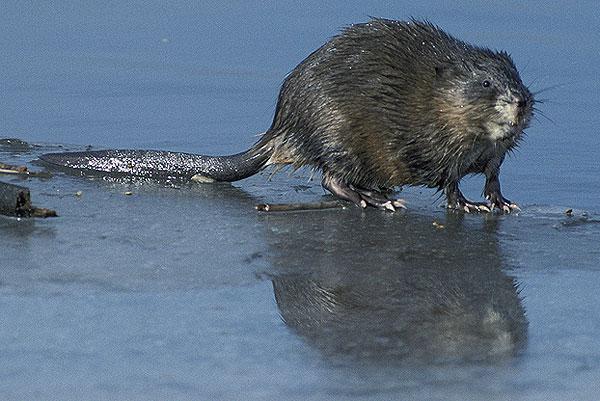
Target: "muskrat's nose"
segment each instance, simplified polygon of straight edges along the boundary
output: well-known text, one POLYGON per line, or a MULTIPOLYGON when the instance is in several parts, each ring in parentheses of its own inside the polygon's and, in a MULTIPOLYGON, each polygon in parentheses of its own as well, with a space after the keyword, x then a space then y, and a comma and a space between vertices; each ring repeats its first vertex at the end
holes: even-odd
POLYGON ((524 108, 527 104, 527 98, 526 94, 518 90, 513 89, 509 91, 509 96, 513 104, 516 104, 518 108, 524 108))
POLYGON ((515 96, 515 98, 514 100, 518 107, 519 108, 523 108, 526 106, 527 102, 523 97, 519 96, 515 96))

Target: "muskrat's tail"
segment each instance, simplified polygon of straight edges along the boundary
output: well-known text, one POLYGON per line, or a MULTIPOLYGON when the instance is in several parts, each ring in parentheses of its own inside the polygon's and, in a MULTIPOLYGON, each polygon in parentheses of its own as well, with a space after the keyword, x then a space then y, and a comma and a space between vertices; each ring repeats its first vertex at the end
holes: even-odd
POLYGON ((244 152, 227 156, 209 156, 177 152, 145 150, 108 150, 56 153, 51 153, 40 156, 40 160, 55 167, 59 167, 82 172, 105 174, 115 176, 133 176, 157 179, 168 179, 191 180, 208 182, 215 181, 234 181, 244 179, 261 171, 267 164, 273 150, 261 140, 248 150, 244 152))

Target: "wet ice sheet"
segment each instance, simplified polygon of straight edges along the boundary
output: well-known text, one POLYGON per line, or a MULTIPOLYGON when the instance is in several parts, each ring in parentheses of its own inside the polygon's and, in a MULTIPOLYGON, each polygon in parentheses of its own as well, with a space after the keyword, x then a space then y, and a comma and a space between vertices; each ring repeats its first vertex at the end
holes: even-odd
MULTIPOLYGON (((227 185, 166 186, 160 183, 116 182, 60 175, 48 181, 28 181, 36 200, 59 210, 61 217, 53 220, 20 221, 2 218, 0 228, 5 235, 0 293, 4 313, 0 332, 5 370, 0 388, 8 399, 33 398, 49 395, 56 398, 153 399, 180 397, 302 399, 456 398, 518 399, 561 398, 578 394, 584 398, 598 389, 589 386, 600 372, 597 362, 597 297, 599 220, 596 214, 566 216, 559 208, 525 205, 522 214, 509 216, 448 215, 420 193, 408 193, 412 206, 406 214, 354 209, 259 215, 252 207, 267 197, 276 199, 282 185, 293 186, 303 181, 284 179, 268 182, 261 177, 247 181, 243 189, 227 185)), ((295 200, 320 199, 319 189, 313 183, 295 195, 295 200)), ((16 162, 33 155, 11 156, 16 162)))
MULTIPOLYGON (((542 109, 555 122, 535 121, 521 150, 504 163, 502 177, 505 194, 524 208, 519 216, 447 216, 430 191, 416 189, 402 194, 408 200, 409 212, 393 214, 352 209, 264 216, 252 210, 257 202, 317 201, 324 194, 317 184, 279 174, 271 183, 262 175, 233 185, 195 186, 141 182, 111 182, 59 175, 48 181, 0 178, 31 186, 34 203, 58 210, 59 219, 24 221, 0 218, 0 306, 0 393, 4 399, 445 399, 594 399, 599 390, 598 325, 600 177, 597 173, 598 48, 589 27, 599 25, 596 3, 580 2, 566 9, 561 3, 481 4, 328 3, 308 5, 189 5, 165 10, 157 6, 36 6, 36 11, 8 5, 3 13, 3 63, 0 137, 18 137, 45 147, 0 150, 0 160, 20 165, 47 151, 82 150, 83 146, 158 149, 218 154, 242 151, 270 124, 278 87, 287 72, 341 26, 374 15, 396 18, 424 16, 465 40, 509 50, 533 89, 565 83, 541 97, 551 98, 542 109), (564 215, 566 208, 575 208, 573 218, 564 215)), ((476 179, 465 183, 465 191, 476 199, 482 184, 476 179)))

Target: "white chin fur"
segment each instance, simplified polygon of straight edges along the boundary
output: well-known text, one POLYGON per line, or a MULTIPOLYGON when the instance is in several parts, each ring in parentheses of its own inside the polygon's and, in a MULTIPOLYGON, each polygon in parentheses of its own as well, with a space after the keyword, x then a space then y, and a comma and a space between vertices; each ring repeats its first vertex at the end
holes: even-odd
POLYGON ((501 123, 491 122, 486 124, 486 128, 489 138, 493 141, 501 140, 511 135, 514 129, 514 126, 507 123, 501 123))
POLYGON ((489 122, 486 126, 490 139, 494 141, 499 140, 511 135, 515 130, 516 123, 518 112, 518 105, 514 102, 508 102, 507 99, 499 99, 495 107, 498 114, 498 118, 496 122, 489 122))

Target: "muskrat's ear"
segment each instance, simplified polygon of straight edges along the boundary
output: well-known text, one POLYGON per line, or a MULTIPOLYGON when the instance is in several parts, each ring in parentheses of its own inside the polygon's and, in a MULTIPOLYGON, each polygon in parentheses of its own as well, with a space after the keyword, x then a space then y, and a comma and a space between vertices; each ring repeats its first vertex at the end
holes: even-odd
POLYGON ((448 62, 446 63, 442 63, 435 67, 435 70, 436 78, 441 80, 448 79, 454 76, 456 76, 457 67, 454 63, 448 62))
POLYGON ((455 63, 448 61, 450 62, 442 63, 435 67, 435 76, 437 80, 442 81, 450 81, 457 80, 455 79, 464 75, 464 68, 460 68, 461 66, 455 63))

